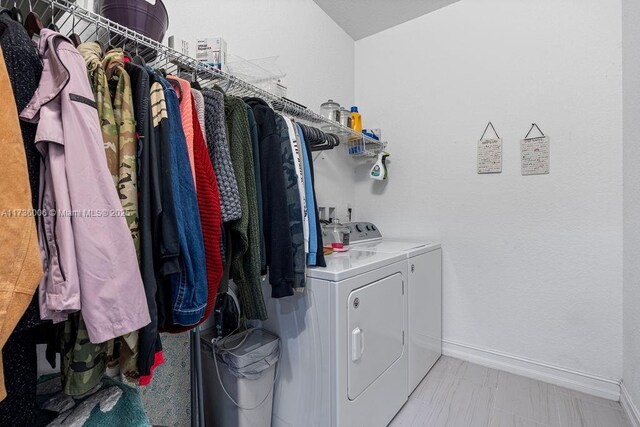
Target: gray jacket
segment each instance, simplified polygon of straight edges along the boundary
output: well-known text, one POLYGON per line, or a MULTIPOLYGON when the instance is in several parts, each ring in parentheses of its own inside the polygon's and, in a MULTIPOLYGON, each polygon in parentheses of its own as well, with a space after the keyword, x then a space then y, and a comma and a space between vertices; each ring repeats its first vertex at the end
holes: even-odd
POLYGON ((277 132, 280 136, 282 154, 283 170, 285 181, 288 205, 288 212, 293 252, 294 272, 295 279, 293 288, 299 288, 304 287, 305 283, 305 279, 306 257, 304 247, 304 240, 302 210, 298 180, 293 156, 293 152, 286 122, 282 116, 276 114, 276 126, 277 132))
POLYGON ((241 218, 242 215, 238 187, 234 172, 233 165, 231 161, 226 126, 224 103, 224 95, 216 90, 204 89, 202 92, 205 102, 205 125, 207 146, 215 172, 219 188, 222 217, 222 222, 227 222, 241 218))

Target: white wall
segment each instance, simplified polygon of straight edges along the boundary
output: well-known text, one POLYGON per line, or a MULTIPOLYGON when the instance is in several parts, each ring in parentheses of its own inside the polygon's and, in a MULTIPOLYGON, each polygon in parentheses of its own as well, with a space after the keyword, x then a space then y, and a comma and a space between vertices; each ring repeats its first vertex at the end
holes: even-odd
POLYGON ((444 250, 444 339, 607 378, 622 378, 622 107, 620 2, 595 0, 534 1, 464 0, 438 11, 356 42, 356 99, 367 127, 381 127, 390 143, 390 181, 376 184, 365 176, 370 165, 357 168, 356 217, 377 222, 384 234, 401 237, 422 237, 442 242, 444 250), (534 121, 551 137, 551 175, 522 177, 519 168, 519 142, 534 121), (492 120, 505 143, 502 175, 476 175, 476 144, 487 121, 492 120))
POLYGON ((640 19, 640 3, 632 0, 622 0, 623 14, 622 26, 623 30, 623 88, 624 124, 623 128, 624 144, 624 303, 623 317, 624 323, 623 383, 636 407, 640 409, 640 258, 640 169, 637 165, 640 161, 640 28, 637 24, 640 19))
MULTIPOLYGON (((346 106, 352 105, 354 92, 354 41, 311 0, 194 0, 187 2, 176 0, 165 0, 170 18, 170 25, 166 36, 175 35, 188 41, 191 48, 191 55, 195 55, 196 40, 201 37, 213 37, 222 36, 227 41, 229 53, 247 59, 254 59, 278 56, 278 64, 287 74, 284 81, 288 88, 288 97, 316 111, 320 111, 320 104, 331 98, 346 106)), ((316 187, 320 204, 337 205, 341 217, 345 217, 346 206, 354 200, 353 179, 353 164, 341 150, 315 155, 316 187)))

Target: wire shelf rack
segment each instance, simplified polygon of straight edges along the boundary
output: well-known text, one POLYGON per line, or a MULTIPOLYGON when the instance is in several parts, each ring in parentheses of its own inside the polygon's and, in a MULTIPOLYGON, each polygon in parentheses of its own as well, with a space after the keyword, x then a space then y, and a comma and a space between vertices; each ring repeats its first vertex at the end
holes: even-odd
MULTIPOLYGON (((78 5, 74 1, 64 0, 21 0, 18 7, 27 12, 31 9, 39 13, 45 25, 53 21, 63 33, 77 33, 83 41, 100 41, 109 45, 122 47, 143 57, 152 67, 165 69, 168 74, 183 75, 188 74, 197 79, 202 87, 210 87, 216 85, 223 89, 226 93, 242 97, 250 96, 262 98, 275 110, 292 117, 318 126, 324 130, 338 135, 348 154, 354 157, 375 156, 386 147, 386 143, 371 138, 331 120, 300 104, 267 91, 226 72, 186 55, 78 5)), ((12 0, 2 0, 0 4, 6 7, 10 7, 17 3, 12 0)))

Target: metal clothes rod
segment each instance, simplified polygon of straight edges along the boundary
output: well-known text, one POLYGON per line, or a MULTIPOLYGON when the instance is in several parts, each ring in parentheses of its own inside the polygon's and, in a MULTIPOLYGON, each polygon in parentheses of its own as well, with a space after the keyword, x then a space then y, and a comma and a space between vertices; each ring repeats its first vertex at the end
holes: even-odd
MULTIPOLYGON (((271 93, 239 78, 188 56, 117 23, 107 19, 68 0, 32 0, 33 11, 42 11, 46 6, 47 14, 41 14, 42 19, 47 15, 51 16, 62 32, 69 25, 84 41, 106 35, 110 41, 116 40, 118 45, 124 46, 132 52, 140 51, 141 57, 150 52, 155 52, 155 59, 150 63, 157 68, 164 68, 167 72, 176 74, 180 72, 190 73, 197 77, 203 87, 217 85, 230 94, 243 97, 247 96, 258 97, 270 104, 273 109, 295 118, 315 124, 330 126, 331 131, 350 144, 358 140, 366 147, 371 147, 374 155, 385 148, 385 143, 366 136, 327 118, 299 104, 271 93)), ((12 0, 4 3, 13 4, 12 0)))

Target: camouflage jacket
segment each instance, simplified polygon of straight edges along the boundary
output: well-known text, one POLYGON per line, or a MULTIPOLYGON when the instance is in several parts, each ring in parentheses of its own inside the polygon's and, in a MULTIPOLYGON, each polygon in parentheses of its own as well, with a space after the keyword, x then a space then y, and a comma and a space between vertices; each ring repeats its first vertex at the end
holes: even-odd
POLYGON ((129 76, 124 67, 124 54, 122 49, 114 49, 106 53, 103 64, 113 102, 113 112, 117 129, 117 145, 104 146, 108 157, 115 157, 117 168, 111 169, 127 220, 137 252, 139 257, 139 233, 137 187, 137 144, 131 82, 129 76))
MULTIPOLYGON (((132 237, 138 258, 140 261, 140 250, 137 185, 137 142, 131 81, 124 65, 124 52, 120 48, 111 50, 104 55, 103 65, 108 81, 110 95, 112 100, 118 140, 117 146, 105 147, 107 158, 115 154, 117 161, 117 169, 111 170, 132 237)), ((138 332, 133 332, 122 337, 119 350, 116 342, 110 349, 109 355, 112 364, 116 364, 119 358, 121 372, 128 378, 133 380, 137 379, 138 338, 138 332)))

